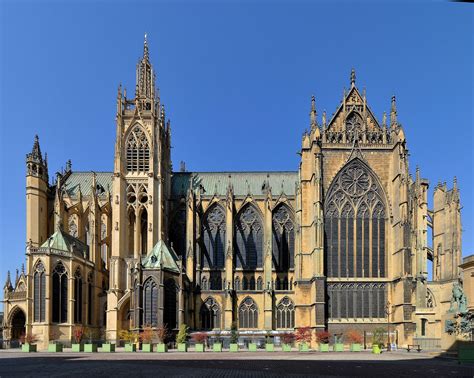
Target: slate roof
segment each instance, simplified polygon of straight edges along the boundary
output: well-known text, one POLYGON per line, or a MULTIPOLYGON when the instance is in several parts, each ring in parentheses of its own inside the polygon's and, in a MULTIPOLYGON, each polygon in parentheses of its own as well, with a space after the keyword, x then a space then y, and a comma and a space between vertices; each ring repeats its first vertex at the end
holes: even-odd
POLYGON ((68 234, 61 229, 58 229, 55 233, 48 238, 40 247, 40 249, 47 249, 51 248, 60 251, 64 251, 69 253, 73 253, 82 258, 89 258, 89 247, 78 239, 68 234))
MULTIPOLYGON (((287 196, 291 196, 295 195, 295 186, 298 180, 298 172, 294 171, 264 171, 262 172, 173 172, 171 186, 172 196, 177 196, 186 195, 188 188, 197 191, 201 185, 204 190, 203 196, 211 196, 217 194, 222 196, 226 195, 227 189, 229 182, 233 185, 234 195, 239 196, 246 196, 249 192, 253 195, 264 195, 263 186, 265 181, 268 181, 274 195, 279 195, 283 191, 287 196)), ((92 176, 92 172, 72 172, 65 182, 65 189, 69 196, 78 196, 79 186, 84 197, 91 193, 92 176)), ((112 192, 112 172, 96 172, 97 185, 100 185, 107 191, 109 187, 112 192)))
POLYGON ((179 268, 177 264, 178 258, 173 250, 168 249, 164 241, 160 240, 153 248, 146 257, 142 258, 142 264, 143 268, 150 269, 157 269, 161 267, 163 269, 174 272, 179 273, 179 268))

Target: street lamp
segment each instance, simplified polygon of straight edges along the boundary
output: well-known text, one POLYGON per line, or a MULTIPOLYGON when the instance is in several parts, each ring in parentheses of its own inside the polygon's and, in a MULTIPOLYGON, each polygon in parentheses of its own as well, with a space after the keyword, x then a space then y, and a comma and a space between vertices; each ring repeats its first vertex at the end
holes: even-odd
POLYGON ((387 351, 391 351, 390 332, 390 316, 392 313, 391 308, 391 304, 388 300, 385 307, 385 313, 387 316, 387 351))

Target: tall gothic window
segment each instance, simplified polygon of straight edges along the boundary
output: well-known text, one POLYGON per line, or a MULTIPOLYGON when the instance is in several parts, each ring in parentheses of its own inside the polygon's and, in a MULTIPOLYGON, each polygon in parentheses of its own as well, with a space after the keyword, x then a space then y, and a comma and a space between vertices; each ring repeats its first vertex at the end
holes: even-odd
POLYGON ((208 268, 215 268, 219 269, 224 267, 225 245, 226 232, 225 219, 225 213, 223 208, 219 205, 215 204, 205 214, 203 222, 203 235, 202 262, 202 266, 208 268))
POLYGON ((83 296, 83 282, 81 273, 79 269, 77 269, 74 276, 74 323, 81 323, 82 321, 83 296))
POLYGON ((240 211, 236 218, 235 229, 235 247, 236 267, 246 269, 252 270, 256 268, 261 268, 263 263, 263 226, 261 218, 258 212, 254 206, 248 204, 240 211))
POLYGON ((165 289, 164 298, 164 323, 171 329, 177 328, 178 310, 178 287, 173 279, 167 279, 164 284, 165 289))
POLYGON ((239 307, 239 328, 258 328, 258 308, 256 304, 252 298, 248 297, 242 301, 239 307))
POLYGON ((126 142, 126 158, 127 170, 130 172, 148 172, 149 170, 150 149, 148 140, 146 135, 143 129, 139 126, 135 126, 128 136, 126 142))
POLYGON ((293 301, 287 297, 284 297, 278 304, 276 310, 276 329, 290 329, 294 328, 295 320, 295 307, 293 301))
POLYGON ((46 290, 45 273, 45 269, 43 264, 40 260, 36 265, 34 273, 34 322, 45 322, 45 294, 46 290))
POLYGON ((370 283, 358 282, 356 283, 328 283, 328 298, 329 296, 328 307, 329 317, 335 319, 360 318, 385 318, 386 292, 386 283, 370 283))
POLYGON ((68 221, 68 230, 70 235, 76 238, 78 238, 78 227, 76 221, 76 217, 73 213, 73 215, 70 215, 68 221))
POLYGON ((207 330, 211 330, 216 328, 220 328, 220 318, 221 316, 220 307, 216 301, 212 297, 208 297, 202 305, 200 310, 201 320, 201 325, 202 329, 207 330))
POLYGON ((326 268, 328 277, 386 277, 385 246, 385 203, 383 193, 374 175, 366 165, 358 159, 354 159, 339 172, 330 187, 325 204, 325 234, 326 268))
POLYGON ((93 276, 91 271, 88 275, 87 282, 87 324, 92 324, 93 304, 93 276))
POLYGON ((273 244, 273 264, 277 272, 278 271, 286 271, 289 269, 294 267, 294 226, 293 217, 287 206, 283 205, 279 205, 273 214, 272 218, 273 227, 272 231, 273 237, 272 236, 273 244))
POLYGON ((179 207, 176 213, 172 219, 170 230, 170 239, 173 244, 173 248, 178 255, 179 256, 185 256, 186 252, 186 207, 183 205, 179 207))
POLYGON ((155 282, 152 278, 148 278, 145 282, 143 286, 143 324, 149 326, 156 327, 158 322, 157 318, 158 302, 158 288, 155 282))
POLYGON ((67 304, 68 294, 68 275, 66 270, 63 264, 60 261, 55 267, 53 271, 52 278, 53 295, 52 296, 52 310, 53 308, 52 321, 55 323, 62 323, 67 322, 68 302, 67 304))

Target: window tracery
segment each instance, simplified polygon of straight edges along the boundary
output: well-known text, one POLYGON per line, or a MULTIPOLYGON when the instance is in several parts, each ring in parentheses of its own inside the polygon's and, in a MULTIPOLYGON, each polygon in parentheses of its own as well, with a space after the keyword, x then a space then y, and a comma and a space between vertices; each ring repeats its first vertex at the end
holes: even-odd
POLYGON ((150 276, 145 282, 143 288, 143 324, 148 326, 155 327, 157 326, 158 292, 158 288, 154 280, 150 276))
POLYGON ((201 325, 202 329, 207 330, 211 330, 216 328, 220 328, 220 321, 221 313, 219 304, 215 300, 214 298, 210 297, 201 305, 200 315, 201 313, 201 325))
POLYGON ((261 268, 263 263, 263 229, 261 217, 257 211, 253 206, 248 204, 240 211, 236 218, 235 229, 235 236, 236 240, 235 247, 235 257, 236 267, 246 269, 252 270, 256 268, 261 268))
POLYGON ((40 260, 36 265, 33 278, 34 282, 34 322, 45 322, 45 301, 46 291, 45 268, 43 264, 40 260))
POLYGON ((276 329, 290 329, 294 328, 295 322, 295 309, 294 302, 290 299, 288 297, 284 297, 278 304, 276 310, 276 329))
POLYGON ((68 230, 70 235, 76 238, 78 238, 78 227, 76 221, 76 217, 75 215, 71 215, 69 216, 68 225, 68 230))
POLYGON ((82 288, 83 282, 81 273, 79 269, 77 269, 74 275, 74 323, 81 323, 82 321, 83 295, 83 290, 82 288))
POLYGON ((134 126, 133 130, 129 134, 127 138, 126 145, 126 161, 127 171, 132 172, 148 172, 149 170, 150 148, 149 144, 148 139, 143 129, 139 126, 134 126))
POLYGON ((246 297, 241 303, 239 307, 239 328, 258 328, 258 308, 256 304, 252 298, 246 297))
POLYGON ((204 245, 202 249, 202 266, 208 268, 219 269, 224 267, 225 249, 226 228, 225 223, 225 213, 223 208, 219 204, 214 204, 205 214, 203 222, 203 243, 204 245))
POLYGON ((66 270, 64 266, 61 262, 58 262, 53 271, 52 278, 52 285, 53 289, 52 304, 53 312, 52 321, 55 323, 62 323, 67 322, 67 302, 68 294, 67 296, 68 284, 68 275, 66 270))
POLYGON ((325 247, 327 258, 327 273, 329 277, 385 277, 385 229, 386 217, 384 195, 373 173, 358 159, 354 159, 341 170, 335 178, 329 190, 325 204, 325 247))
POLYGON ((273 230, 272 234, 273 248, 273 264, 276 271, 286 271, 294 267, 294 223, 292 214, 286 205, 280 205, 274 212, 272 218, 273 230))

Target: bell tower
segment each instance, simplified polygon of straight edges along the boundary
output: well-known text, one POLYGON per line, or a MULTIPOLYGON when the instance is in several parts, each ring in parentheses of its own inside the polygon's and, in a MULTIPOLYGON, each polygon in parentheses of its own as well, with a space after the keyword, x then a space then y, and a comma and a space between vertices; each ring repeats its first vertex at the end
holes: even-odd
POLYGON ((32 151, 26 155, 26 166, 27 170, 26 179, 26 222, 27 228, 26 237, 26 241, 31 243, 32 246, 37 247, 43 243, 48 236, 48 176, 47 157, 42 155, 38 137, 36 134, 33 146, 32 151))
POLYGON ((112 212, 112 252, 108 304, 107 327, 110 338, 115 339, 117 329, 130 329, 133 324, 121 324, 124 312, 130 308, 130 303, 120 299, 128 294, 135 282, 129 272, 139 266, 141 260, 159 240, 166 240, 167 232, 166 228, 167 198, 169 199, 171 170, 170 149, 171 130, 170 121, 166 120, 164 105, 161 104, 155 84, 155 73, 150 60, 147 37, 145 33, 143 53, 136 66, 135 98, 127 98, 127 90, 119 86, 117 97, 115 157, 114 162, 112 212))

